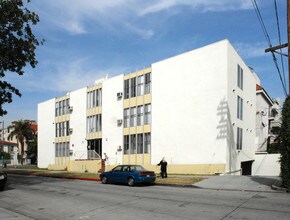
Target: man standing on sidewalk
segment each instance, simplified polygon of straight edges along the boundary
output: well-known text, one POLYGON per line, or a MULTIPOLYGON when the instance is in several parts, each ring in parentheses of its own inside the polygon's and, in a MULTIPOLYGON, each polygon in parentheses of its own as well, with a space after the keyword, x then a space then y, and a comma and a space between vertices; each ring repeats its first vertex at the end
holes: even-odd
POLYGON ((163 157, 159 164, 156 165, 161 166, 161 177, 163 178, 167 178, 167 163, 164 157, 163 157))

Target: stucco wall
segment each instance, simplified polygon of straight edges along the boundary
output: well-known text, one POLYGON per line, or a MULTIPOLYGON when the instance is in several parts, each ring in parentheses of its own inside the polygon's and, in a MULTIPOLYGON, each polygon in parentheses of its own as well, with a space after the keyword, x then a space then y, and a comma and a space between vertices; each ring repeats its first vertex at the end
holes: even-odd
POLYGON ((256 82, 259 80, 255 73, 250 70, 230 43, 228 43, 228 94, 227 98, 228 118, 227 157, 227 171, 232 171, 240 169, 241 162, 254 160, 255 148, 254 144, 255 142, 255 127, 256 105, 256 82), (242 150, 237 150, 236 142, 237 138, 237 127, 243 128, 243 139, 242 150), (241 120, 237 118, 237 96, 240 96, 243 100, 243 119, 241 120), (243 70, 243 89, 241 90, 237 85, 237 65, 239 64, 243 70))
POLYGON ((71 92, 70 95, 70 106, 72 106, 73 110, 70 115, 70 126, 73 130, 73 131, 70 135, 70 150, 73 150, 73 154, 70 159, 87 159, 87 151, 86 130, 86 99, 87 101, 86 94, 86 88, 84 88, 71 92), (81 156, 79 155, 83 155, 83 157, 81 158, 77 158, 81 156))
POLYGON ((266 100, 262 94, 262 92, 261 92, 257 94, 256 101, 257 105, 256 120, 256 138, 255 142, 256 148, 255 150, 258 151, 266 151, 267 149, 267 142, 269 127, 269 120, 268 122, 269 114, 270 103, 266 100))
POLYGON ((223 41, 194 50, 156 63, 152 64, 152 163, 156 164, 162 157, 166 157, 169 164, 222 164, 226 163, 226 138, 224 138, 223 121, 224 119, 221 111, 226 114, 227 109, 220 109, 221 102, 226 101, 227 91, 227 47, 226 49, 227 41, 223 41))
MULTIPOLYGON (((115 77, 105 80, 102 87, 103 92, 102 111, 102 142, 103 148, 102 150, 103 154, 106 153, 109 158, 108 162, 112 164, 117 164, 122 163, 122 151, 117 151, 120 145, 123 150, 123 123, 119 127, 117 124, 117 120, 123 120, 123 99, 117 99, 117 93, 122 92, 123 94, 123 74, 115 77)), ((104 159, 104 154, 102 156, 104 159)))
POLYGON ((253 163, 252 168, 252 175, 272 176, 279 176, 280 174, 280 164, 279 162, 280 154, 259 154, 261 155, 256 155, 255 160, 253 163))
POLYGON ((54 164, 55 162, 55 148, 54 144, 55 132, 55 99, 51 99, 49 100, 38 104, 38 167, 41 168, 47 168, 49 164, 54 164))

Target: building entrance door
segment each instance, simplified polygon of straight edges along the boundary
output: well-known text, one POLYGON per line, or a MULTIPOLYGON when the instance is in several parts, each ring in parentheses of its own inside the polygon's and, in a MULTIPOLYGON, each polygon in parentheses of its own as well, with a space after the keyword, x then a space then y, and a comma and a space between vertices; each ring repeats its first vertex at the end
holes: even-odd
POLYGON ((252 165, 253 161, 244 161, 246 162, 241 162, 242 175, 251 175, 252 171, 252 165))

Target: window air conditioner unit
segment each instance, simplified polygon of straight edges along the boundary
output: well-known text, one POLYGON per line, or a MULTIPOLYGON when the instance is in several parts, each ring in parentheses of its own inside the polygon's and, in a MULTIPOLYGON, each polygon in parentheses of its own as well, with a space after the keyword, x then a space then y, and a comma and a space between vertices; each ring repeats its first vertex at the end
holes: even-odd
POLYGON ((118 92, 117 94, 117 98, 120 99, 122 98, 122 92, 118 92))
POLYGON ((117 125, 120 126, 122 125, 122 119, 118 119, 117 121, 117 125))
POLYGON ((69 132, 72 133, 73 132, 73 128, 69 128, 69 132))
POLYGON ((68 110, 71 111, 73 111, 73 106, 68 106, 68 110))

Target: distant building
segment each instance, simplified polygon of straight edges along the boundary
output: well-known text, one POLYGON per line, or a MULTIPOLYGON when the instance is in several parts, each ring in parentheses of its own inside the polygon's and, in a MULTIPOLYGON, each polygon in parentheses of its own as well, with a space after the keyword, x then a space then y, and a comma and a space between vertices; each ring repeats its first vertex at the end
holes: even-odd
POLYGON ((132 73, 119 75, 112 78, 106 78, 96 81, 94 85, 70 92, 62 97, 54 98, 38 104, 38 166, 42 168, 75 170, 82 171, 97 171, 101 168, 101 160, 107 155, 106 170, 117 164, 140 164, 149 169, 158 172, 157 164, 164 156, 168 162, 168 173, 192 173, 207 174, 218 173, 251 174, 251 166, 255 158, 256 120, 257 105, 256 100, 256 84, 260 84, 259 78, 244 62, 227 39, 154 63, 149 67, 132 73))
POLYGON ((257 84, 256 87, 257 98, 256 125, 256 152, 266 152, 267 150, 267 146, 269 137, 270 125, 272 118, 272 108, 274 104, 272 100, 267 93, 261 86, 257 84))
MULTIPOLYGON (((21 148, 19 145, 18 141, 15 136, 12 138, 8 138, 8 137, 13 130, 13 128, 11 129, 8 125, 1 129, 0 130, 0 146, 2 146, 2 150, 5 152, 10 154, 12 162, 12 164, 18 164, 18 155, 22 154, 21 153, 21 148)), ((34 120, 30 120, 26 119, 23 121, 26 121, 30 123, 31 127, 34 131, 36 133, 37 133, 38 127, 37 122, 34 120)), ((28 146, 26 141, 25 140, 24 147, 24 159, 27 159, 26 155, 27 147, 28 146)), ((13 124, 15 122, 12 122, 12 126, 13 124)), ((27 140, 28 142, 32 140, 27 140)), ((0 150, 1 152, 1 148, 0 150)))

